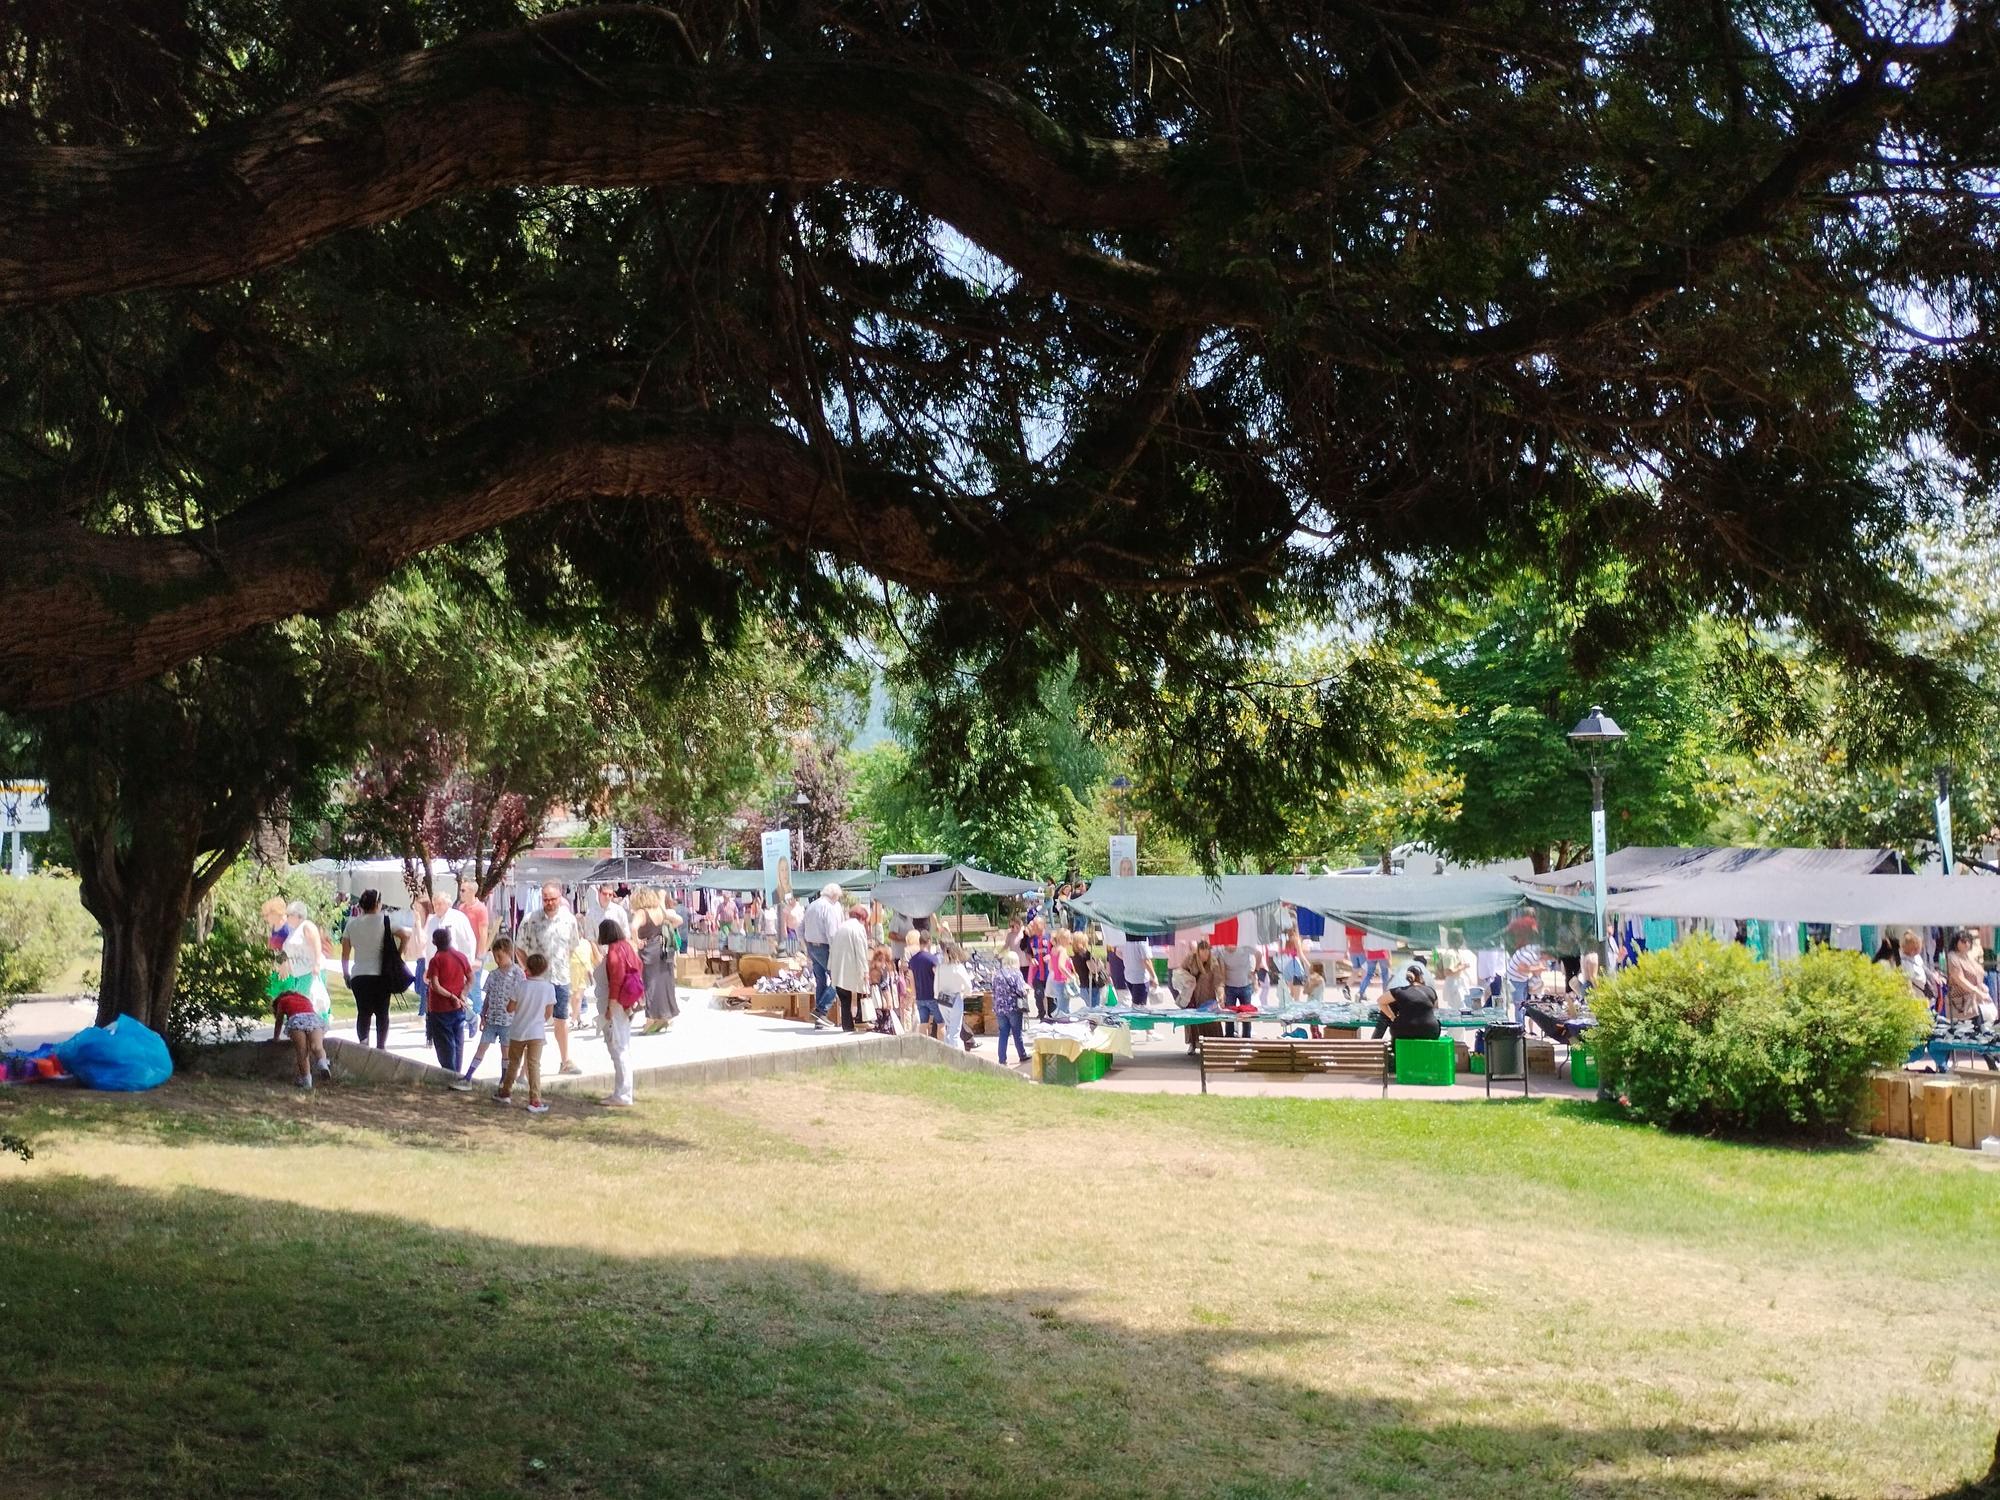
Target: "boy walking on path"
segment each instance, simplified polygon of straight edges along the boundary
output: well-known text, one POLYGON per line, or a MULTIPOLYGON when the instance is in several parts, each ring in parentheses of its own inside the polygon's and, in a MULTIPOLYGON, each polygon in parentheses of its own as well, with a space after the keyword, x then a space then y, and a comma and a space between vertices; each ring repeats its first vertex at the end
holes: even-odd
POLYGON ((507 1007, 517 997, 525 979, 522 971, 514 962, 513 943, 503 936, 494 939, 490 950, 495 966, 486 980, 477 1049, 463 1076, 468 1085, 492 1045, 501 1046, 502 1064, 504 1068, 510 1020, 507 1007))

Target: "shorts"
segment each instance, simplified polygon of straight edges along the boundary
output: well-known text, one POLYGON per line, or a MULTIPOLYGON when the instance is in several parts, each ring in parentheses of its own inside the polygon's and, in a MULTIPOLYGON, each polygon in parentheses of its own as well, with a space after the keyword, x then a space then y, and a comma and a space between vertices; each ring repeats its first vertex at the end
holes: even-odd
POLYGON ((283 1021, 283 1031, 288 1036, 297 1033, 309 1033, 323 1031, 327 1028, 327 1020, 317 1012, 309 1010, 286 1016, 283 1021))
POLYGON ((570 987, 565 985, 556 985, 554 989, 555 999, 553 1009, 553 1019, 566 1022, 570 1016, 570 987))
POLYGON ((917 1003, 917 1015, 919 1023, 943 1023, 944 1017, 942 1005, 937 1000, 924 1001, 920 999, 917 1003))
POLYGON ((498 1044, 503 1046, 509 1039, 509 1019, 504 1012, 495 1020, 487 1020, 482 1024, 479 1035, 479 1046, 483 1048, 498 1044))

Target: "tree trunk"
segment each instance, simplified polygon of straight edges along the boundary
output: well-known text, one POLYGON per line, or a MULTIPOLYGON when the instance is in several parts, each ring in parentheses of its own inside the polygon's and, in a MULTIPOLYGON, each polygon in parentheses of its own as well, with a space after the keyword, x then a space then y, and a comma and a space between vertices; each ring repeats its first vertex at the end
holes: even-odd
POLYGON ((291 830, 290 797, 282 794, 269 810, 258 818, 251 842, 252 854, 265 868, 278 875, 286 874, 290 864, 291 830))
POLYGON ((121 851, 115 838, 89 833, 74 838, 84 902, 102 930, 102 963, 97 1020, 101 1026, 121 1014, 134 1016, 156 1031, 165 1031, 188 914, 198 895, 195 876, 198 830, 176 830, 160 819, 147 819, 134 832, 130 847, 121 851))
POLYGON ((1532 872, 1538 875, 1549 873, 1550 865, 1549 852, 1546 846, 1539 846, 1529 851, 1529 856, 1532 872))

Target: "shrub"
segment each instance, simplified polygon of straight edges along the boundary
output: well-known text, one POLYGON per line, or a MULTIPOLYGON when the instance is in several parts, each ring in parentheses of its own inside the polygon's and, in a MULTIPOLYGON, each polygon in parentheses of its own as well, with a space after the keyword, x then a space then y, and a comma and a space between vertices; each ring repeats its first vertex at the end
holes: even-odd
POLYGON ((262 936, 247 935, 232 925, 217 924, 205 939, 183 943, 164 1035, 177 1058, 184 1058, 189 1048, 205 1042, 239 1040, 272 1014, 267 985, 272 971, 270 951, 262 936))
POLYGON ((331 944, 335 941, 332 919, 339 909, 338 897, 328 883, 293 871, 278 876, 251 860, 240 860, 216 884, 207 903, 208 932, 184 942, 164 1036, 179 1057, 201 1042, 238 1040, 272 1017, 268 986, 273 962, 259 908, 270 896, 305 901, 331 944))
POLYGON ((81 905, 77 879, 61 872, 38 873, 20 881, 0 876, 0 998, 41 991, 64 975, 79 958, 87 957, 97 939, 97 925, 81 905))
POLYGON ((1606 1080, 1615 1082, 1635 1116, 1667 1127, 1747 1134, 1840 1133, 1856 1119, 1870 1070, 1899 1063, 1929 1029, 1927 1012, 1899 975, 1879 968, 1857 953, 1817 950, 1773 973, 1741 947, 1699 936, 1646 957, 1600 986, 1593 1006, 1599 1022, 1592 1037, 1606 1080))

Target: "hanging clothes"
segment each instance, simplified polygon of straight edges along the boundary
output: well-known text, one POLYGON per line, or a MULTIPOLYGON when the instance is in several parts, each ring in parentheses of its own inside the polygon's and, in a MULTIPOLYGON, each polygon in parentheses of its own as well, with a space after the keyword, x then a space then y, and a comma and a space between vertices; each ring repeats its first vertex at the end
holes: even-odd
POLYGON ((1657 952, 1672 947, 1678 935, 1675 923, 1670 919, 1646 918, 1643 930, 1643 941, 1647 952, 1657 952))
POLYGON ((1323 914, 1300 907, 1296 912, 1298 933, 1302 941, 1316 942, 1325 936, 1327 925, 1323 914))
POLYGON ((1845 951, 1871 951, 1864 948, 1862 929, 1857 925, 1834 925, 1831 930, 1830 946, 1845 951))

